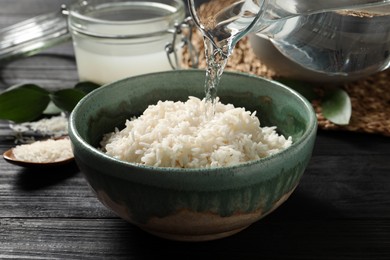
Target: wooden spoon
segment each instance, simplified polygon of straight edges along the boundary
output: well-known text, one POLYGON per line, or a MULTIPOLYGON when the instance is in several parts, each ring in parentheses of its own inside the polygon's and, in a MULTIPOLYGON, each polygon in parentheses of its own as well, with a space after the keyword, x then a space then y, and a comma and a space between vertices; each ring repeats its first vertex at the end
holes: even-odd
POLYGON ((57 161, 45 162, 38 162, 26 161, 20 160, 16 158, 13 152, 14 148, 11 148, 3 153, 3 158, 8 162, 12 164, 24 167, 50 167, 64 165, 70 163, 74 161, 74 157, 72 155, 72 157, 57 161))

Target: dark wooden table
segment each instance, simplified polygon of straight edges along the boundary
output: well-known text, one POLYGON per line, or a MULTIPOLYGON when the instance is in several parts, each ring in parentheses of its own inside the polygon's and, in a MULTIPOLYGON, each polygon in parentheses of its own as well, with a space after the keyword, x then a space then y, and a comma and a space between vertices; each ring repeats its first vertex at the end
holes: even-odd
MULTIPOLYGON (((145 259, 165 257, 171 258, 240 259, 390 259, 390 137, 346 132, 329 132, 320 130, 311 162, 297 189, 286 203, 273 213, 240 233, 228 238, 209 242, 195 243, 176 242, 157 238, 120 219, 100 204, 93 195, 82 175, 75 164, 58 169, 40 170, 31 170, 12 165, 0 158, 0 259, 145 259)), ((0 62, 0 90, 19 83, 34 83, 50 89, 71 87, 78 81, 75 62, 71 43, 65 43, 35 56, 7 63, 0 62)), ((0 0, 0 27, 5 27, 41 13, 58 9, 61 3, 69 3, 69 1, 49 0, 0 0)), ((6 121, 0 121, 0 153, 14 145, 12 133, 6 121)))

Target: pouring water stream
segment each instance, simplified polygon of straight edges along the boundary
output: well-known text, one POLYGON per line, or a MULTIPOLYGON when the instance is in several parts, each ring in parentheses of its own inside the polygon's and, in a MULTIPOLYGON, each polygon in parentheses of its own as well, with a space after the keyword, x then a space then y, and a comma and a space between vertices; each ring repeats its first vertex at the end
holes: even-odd
MULTIPOLYGON (((270 38, 283 38, 281 42, 281 48, 285 48, 289 55, 309 68, 335 74, 350 70, 359 70, 355 67, 351 68, 338 64, 333 64, 334 56, 337 51, 332 49, 322 64, 316 64, 320 57, 314 56, 320 54, 324 56, 322 52, 317 50, 321 47, 319 43, 316 49, 302 50, 296 46, 301 46, 305 39, 302 35, 290 37, 301 23, 316 24, 326 21, 337 21, 334 17, 328 15, 334 15, 334 11, 350 9, 357 10, 368 10, 380 14, 382 9, 385 8, 385 12, 389 13, 390 0, 331 0, 323 1, 301 0, 188 0, 190 14, 203 36, 204 40, 207 67, 205 84, 206 100, 212 108, 205 112, 209 118, 214 112, 215 101, 219 82, 228 59, 238 41, 251 32, 259 32, 270 38), (210 4, 217 4, 218 8, 208 8, 210 4), (302 16, 305 20, 299 20, 302 16), (314 54, 312 58, 309 54, 314 54)), ((388 35, 390 29, 385 29, 388 35)), ((339 39, 345 35, 340 34, 339 39)), ((337 25, 334 30, 338 29, 337 25)))

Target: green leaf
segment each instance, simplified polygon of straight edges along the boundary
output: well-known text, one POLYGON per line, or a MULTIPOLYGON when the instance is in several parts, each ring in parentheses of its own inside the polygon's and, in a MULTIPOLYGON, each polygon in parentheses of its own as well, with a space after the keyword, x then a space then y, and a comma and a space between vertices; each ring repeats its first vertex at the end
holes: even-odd
POLYGON ((74 88, 82 91, 86 94, 87 94, 92 91, 100 87, 101 86, 95 83, 91 82, 86 81, 88 82, 80 82, 76 84, 74 88))
POLYGON ((50 100, 49 92, 46 90, 36 85, 32 84, 22 84, 13 86, 8 89, 0 94, 0 119, 9 120, 13 121, 16 123, 20 123, 28 121, 32 121, 38 118, 49 104, 50 100))
POLYGON ((303 96, 308 100, 311 101, 318 98, 318 96, 314 89, 314 86, 311 85, 305 82, 294 80, 282 78, 277 79, 275 80, 293 89, 299 93, 303 96))
POLYGON ((52 100, 56 106, 65 111, 71 112, 73 109, 81 99, 85 96, 84 92, 78 89, 73 88, 71 89, 66 89, 60 90, 53 92, 51 96, 52 100))
POLYGON ((352 112, 352 108, 351 101, 348 95, 344 90, 340 89, 334 89, 336 90, 329 91, 324 97, 322 101, 322 112, 325 118, 338 125, 345 125, 349 124, 352 112))

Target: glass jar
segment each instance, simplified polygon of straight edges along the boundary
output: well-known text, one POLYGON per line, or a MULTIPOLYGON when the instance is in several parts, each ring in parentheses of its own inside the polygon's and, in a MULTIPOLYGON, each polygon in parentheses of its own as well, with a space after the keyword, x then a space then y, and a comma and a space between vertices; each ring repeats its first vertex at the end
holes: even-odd
MULTIPOLYGON (((173 44, 176 51, 172 54, 167 53, 167 46, 172 42, 175 25, 183 21, 185 17, 185 6, 182 0, 145 0, 141 1, 117 0, 90 0, 79 2, 70 6, 68 14, 68 25, 73 41, 79 77, 81 81, 91 81, 102 84, 130 76, 173 69, 169 60, 180 60, 180 52, 176 50, 180 48, 181 41, 177 40, 173 44), (168 60, 167 55, 175 55, 179 55, 168 60)), ((175 66, 180 66, 178 61, 175 66)))
POLYGON ((154 72, 169 70, 180 67, 181 53, 180 49, 185 42, 190 44, 190 40, 184 35, 180 38, 175 36, 182 33, 182 27, 191 28, 190 18, 185 19, 185 5, 183 0, 79 0, 67 7, 63 5, 61 11, 35 17, 17 24, 0 30, 0 60, 4 60, 22 56, 29 56, 49 47, 66 41, 73 40, 78 73, 80 81, 91 81, 100 84, 108 83, 125 77, 154 72))

